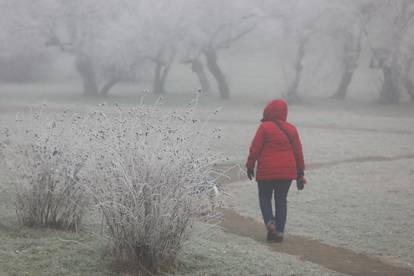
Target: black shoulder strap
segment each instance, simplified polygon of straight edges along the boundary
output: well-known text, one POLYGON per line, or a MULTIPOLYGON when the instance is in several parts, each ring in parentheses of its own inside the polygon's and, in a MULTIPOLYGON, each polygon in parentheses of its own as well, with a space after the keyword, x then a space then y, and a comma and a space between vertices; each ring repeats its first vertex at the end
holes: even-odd
POLYGON ((295 160, 297 166, 298 168, 299 161, 298 163, 299 157, 298 159, 297 153, 294 147, 293 143, 293 139, 285 128, 283 128, 279 121, 275 121, 277 120, 273 121, 280 130, 284 133, 287 138, 289 142, 292 147, 292 150, 294 154, 295 160))
POLYGON ((288 133, 286 129, 283 128, 279 121, 273 121, 282 132, 284 132, 284 133, 287 138, 289 142, 292 146, 293 149, 293 140, 289 133, 288 133))

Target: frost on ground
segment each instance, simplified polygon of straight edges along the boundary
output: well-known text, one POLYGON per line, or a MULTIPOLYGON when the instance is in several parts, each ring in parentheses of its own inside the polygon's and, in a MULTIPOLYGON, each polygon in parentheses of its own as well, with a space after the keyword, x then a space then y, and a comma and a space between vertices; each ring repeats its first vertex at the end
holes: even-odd
MULTIPOLYGON (((126 275, 122 272, 114 272, 113 267, 109 266, 106 260, 107 256, 102 253, 103 246, 95 236, 87 233, 74 234, 51 230, 36 230, 25 228, 5 230, 0 228, 0 237, 2 241, 0 245, 0 275, 25 275, 29 276, 50 275, 126 275)), ((194 240, 185 244, 177 262, 176 268, 172 271, 163 273, 162 275, 190 276, 197 275, 270 275, 276 276, 289 275, 341 275, 308 262, 304 262, 295 257, 273 252, 266 247, 251 240, 224 233, 219 229, 208 226, 209 232, 199 236, 194 240)))
MULTIPOLYGON (((29 276, 46 275, 126 275, 122 273, 114 273, 106 261, 108 257, 105 253, 105 244, 98 240, 96 236, 83 232, 75 234, 51 230, 35 230, 26 228, 14 229, 10 214, 3 214, 4 207, 2 203, 0 215, 1 221, 6 217, 9 223, 0 228, 0 275, 25 275, 29 276)), ((270 275, 276 276, 293 275, 341 275, 327 270, 317 265, 302 261, 295 257, 274 252, 265 246, 248 239, 225 233, 218 229, 207 225, 208 231, 194 231, 201 234, 193 235, 190 241, 185 244, 179 256, 176 269, 163 275, 189 276, 198 275, 270 275)))
POLYGON ((216 179, 222 173, 213 166, 226 160, 210 148, 210 142, 221 132, 215 128, 210 134, 204 131, 202 122, 194 118, 197 100, 188 105, 186 109, 165 114, 157 104, 153 106, 141 105, 128 109, 115 104, 106 114, 99 105, 95 111, 84 114, 47 114, 44 109, 18 116, 12 125, 0 128, 0 151, 5 157, 11 183, 15 186, 16 210, 19 221, 23 226, 56 228, 66 230, 80 230, 84 212, 94 207, 100 210, 106 229, 105 233, 110 243, 114 259, 154 271, 163 266, 173 262, 187 236, 195 216, 207 220, 214 215, 214 200, 210 199, 216 179))
MULTIPOLYGON (((302 141, 306 164, 322 163, 326 163, 354 158, 367 157, 384 157, 389 156, 391 157, 414 153, 414 147, 411 142, 414 136, 414 134, 384 133, 367 132, 354 130, 330 129, 299 127, 299 130, 302 141)), ((220 150, 230 153, 234 161, 243 165, 247 156, 250 143, 259 124, 257 123, 248 125, 222 124, 224 130, 223 135, 223 142, 216 145, 220 150)))
MULTIPOLYGON (((290 110, 289 120, 298 125, 302 140, 305 158, 307 165, 339 162, 339 165, 323 167, 306 172, 309 183, 304 192, 297 192, 293 183, 289 197, 289 208, 287 228, 292 233, 306 235, 334 245, 344 246, 359 251, 374 255, 385 256, 389 259, 414 266, 414 240, 410 237, 414 230, 414 163, 414 159, 406 159, 378 162, 368 162, 340 163, 343 161, 366 157, 396 157, 414 154, 414 119, 412 111, 401 107, 355 108, 348 110, 341 108, 337 110, 324 107, 319 110, 298 106, 290 110)), ((225 115, 224 139, 226 143, 222 147, 231 149, 235 161, 244 164, 250 142, 258 125, 259 111, 255 114, 257 121, 241 116, 250 123, 229 123, 230 112, 225 115)), ((227 187, 229 195, 228 204, 244 214, 261 220, 258 202, 256 183, 242 180, 227 187)))
MULTIPOLYGON (((45 229, 41 230, 36 230, 28 228, 17 228, 13 216, 13 210, 12 201, 8 199, 13 188, 4 182, 0 182, 0 240, 0 275, 25 275, 29 276, 46 275, 125 275, 125 273, 116 273, 109 263, 106 243, 101 241, 97 236, 83 231, 77 234, 45 229)), ((296 257, 275 252, 266 247, 252 240, 225 233, 218 228, 207 225, 196 224, 194 234, 190 238, 179 255, 175 271, 163 273, 163 275, 190 276, 197 275, 270 275, 274 276, 293 275, 341 275, 314 264, 300 260, 296 257)))
MULTIPOLYGON (((299 133, 302 139, 305 160, 308 164, 317 163, 327 163, 335 161, 361 157, 390 156, 398 156, 414 152, 414 146, 412 142, 414 135, 414 114, 412 110, 399 107, 387 109, 383 107, 372 108, 363 106, 349 110, 339 107, 326 110, 327 106, 319 107, 293 106, 289 111, 288 120, 298 126, 299 133)), ((215 146, 220 150, 231 155, 233 161, 244 165, 251 141, 260 122, 262 114, 263 106, 236 107, 232 106, 223 107, 216 119, 209 124, 211 128, 219 126, 223 127, 222 140, 215 146)))
MULTIPOLYGON (((309 183, 303 192, 297 192, 293 182, 290 192, 288 213, 287 232, 309 236, 331 244, 350 248, 359 252, 365 252, 372 255, 387 256, 394 260, 410 265, 414 265, 414 241, 411 236, 414 231, 414 188, 412 184, 414 180, 414 159, 386 162, 358 163, 342 165, 310 171, 307 173, 309 183)), ((245 181, 232 184, 228 188, 230 195, 229 204, 245 215, 260 219, 260 212, 258 207, 257 188, 254 182, 245 181)))
MULTIPOLYGON (((304 192, 298 193, 293 186, 289 197, 288 232, 319 239, 330 244, 343 246, 374 255, 392 256, 398 261, 414 265, 414 244, 410 234, 414 232, 414 193, 412 184, 414 180, 414 159, 406 159, 385 162, 347 163, 306 171, 309 183, 304 192)), ((414 153, 413 137, 414 127, 413 113, 399 107, 371 109, 339 109, 321 110, 317 107, 294 106, 290 111, 289 120, 299 125, 307 163, 325 163, 369 156, 396 156, 414 153)), ((95 249, 91 254, 77 243, 65 243, 43 231, 27 230, 13 236, 3 225, 5 220, 10 221, 15 217, 11 195, 15 189, 1 180, 0 185, 0 234, 2 242, 0 246, 0 273, 21 274, 25 271, 36 272, 33 268, 37 263, 40 270, 46 263, 57 269, 49 274, 72 275, 78 273, 90 275, 105 275, 109 270, 100 266, 99 245, 93 237, 87 235, 78 237, 59 235, 63 239, 80 241, 95 249), (87 272, 69 272, 70 268, 83 270, 87 272), (66 259, 69 255, 77 259, 72 262, 66 259), (84 262, 77 266, 72 264, 77 262, 84 262)), ((200 235, 194 243, 187 243, 179 259, 176 275, 202 275, 206 274, 235 275, 265 274, 272 269, 272 275, 321 275, 321 271, 330 274, 319 267, 302 262, 293 257, 276 253, 252 241, 213 230, 208 236, 200 235)), ((214 144, 216 150, 231 154, 235 162, 244 163, 250 142, 258 125, 262 110, 262 105, 243 107, 227 104, 215 119, 205 126, 211 129, 222 127, 222 139, 214 144)), ((256 183, 244 181, 232 184, 226 187, 229 197, 227 203, 245 215, 260 219, 256 183)), ((0 126, 15 119, 13 113, 0 114, 0 126)), ((204 118, 216 107, 202 106, 199 116, 204 118)))
POLYGON ((207 237, 198 236, 184 248, 182 267, 185 267, 185 273, 180 272, 173 275, 273 275, 342 275, 342 274, 330 271, 314 264, 300 260, 296 257, 272 251, 268 248, 248 238, 241 238, 234 235, 225 233, 217 229, 210 229, 207 237))

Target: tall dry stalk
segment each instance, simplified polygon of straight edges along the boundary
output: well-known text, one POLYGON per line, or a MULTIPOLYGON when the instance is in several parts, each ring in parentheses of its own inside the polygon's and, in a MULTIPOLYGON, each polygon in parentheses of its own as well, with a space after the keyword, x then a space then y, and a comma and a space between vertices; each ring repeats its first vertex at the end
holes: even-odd
POLYGON ((163 113, 158 105, 150 106, 141 105, 130 109, 100 107, 84 116, 66 114, 51 116, 34 112, 20 118, 12 129, 3 129, 1 142, 1 148, 9 166, 11 179, 16 186, 16 211, 21 222, 26 225, 58 228, 71 230, 78 229, 90 197, 94 200, 96 206, 103 216, 106 236, 110 242, 114 259, 154 271, 173 262, 189 233, 196 218, 208 219, 214 216, 215 198, 211 196, 216 188, 216 180, 224 174, 214 166, 224 161, 223 156, 215 153, 210 146, 211 140, 220 137, 220 129, 209 129, 208 123, 195 119, 195 102, 183 110, 163 113))
POLYGON ((209 146, 211 139, 219 137, 220 129, 207 130, 206 124, 194 118, 194 105, 185 110, 163 114, 156 106, 150 107, 140 106, 129 110, 118 109, 118 113, 109 115, 98 112, 89 115, 96 121, 92 125, 98 126, 92 133, 95 157, 94 164, 90 166, 94 178, 90 190, 103 216, 114 258, 119 261, 137 265, 153 271, 174 261, 193 224, 194 219, 201 216, 208 217, 213 215, 211 194, 214 190, 215 180, 221 173, 213 168, 216 163, 223 161, 222 156, 214 153, 209 146))
POLYGON ((59 116, 49 116, 40 111, 17 116, 13 127, 3 129, 1 133, 3 137, 1 146, 5 162, 8 166, 9 178, 16 189, 16 211, 19 221, 24 225, 36 227, 49 227, 74 231, 78 231, 88 200, 88 196, 85 192, 85 179, 82 174, 88 155, 82 148, 82 139, 78 136, 77 127, 82 118, 78 116, 70 116, 66 114, 59 116))

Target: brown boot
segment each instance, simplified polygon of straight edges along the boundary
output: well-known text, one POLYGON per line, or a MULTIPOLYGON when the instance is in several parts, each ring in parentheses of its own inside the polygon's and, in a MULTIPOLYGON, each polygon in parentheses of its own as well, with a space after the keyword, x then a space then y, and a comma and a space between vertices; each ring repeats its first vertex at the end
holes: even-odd
POLYGON ((276 237, 276 227, 274 223, 270 223, 266 225, 267 229, 267 237, 266 239, 268 242, 273 241, 274 241, 276 237))
POLYGON ((274 242, 279 242, 279 243, 283 241, 283 239, 284 233, 282 232, 277 232, 277 230, 273 239, 274 242))

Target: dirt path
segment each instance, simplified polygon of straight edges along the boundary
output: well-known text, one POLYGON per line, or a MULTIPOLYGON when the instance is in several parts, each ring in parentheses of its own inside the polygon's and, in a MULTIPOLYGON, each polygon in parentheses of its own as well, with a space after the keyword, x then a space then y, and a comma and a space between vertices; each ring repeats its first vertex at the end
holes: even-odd
MULTIPOLYGON (((379 162, 393 161, 402 160, 414 159, 414 154, 411 153, 409 154, 390 156, 367 156, 351 158, 333 161, 325 162, 319 162, 311 163, 306 165, 307 170, 314 170, 323 168, 330 167, 342 164, 353 163, 379 162)), ((242 181, 246 179, 246 174, 240 169, 243 168, 243 164, 239 164, 239 166, 230 165, 226 164, 222 164, 219 168, 226 172, 226 177, 219 178, 219 182, 224 185, 235 182, 242 181)))
POLYGON ((357 163, 376 162, 393 161, 409 159, 414 159, 414 154, 403 154, 405 155, 389 156, 369 156, 350 158, 342 160, 326 162, 314 163, 307 165, 307 169, 311 170, 316 169, 334 166, 341 164, 352 163, 357 163))
POLYGON ((264 238, 265 234, 265 230, 263 224, 254 220, 255 219, 245 217, 230 209, 223 209, 224 219, 221 224, 225 231, 237 235, 250 238, 261 243, 265 244, 275 251, 289 254, 299 256, 301 260, 308 261, 322 266, 334 271, 351 275, 360 276, 374 276, 378 275, 385 276, 414 276, 414 271, 407 268, 402 268, 390 263, 386 263, 377 258, 372 257, 362 254, 357 253, 345 248, 327 245, 315 240, 300 236, 292 235, 288 235, 283 243, 279 244, 273 243, 267 243, 264 238))
MULTIPOLYGON (((385 276, 414 276, 414 270, 404 268, 394 264, 385 262, 377 258, 355 252, 349 249, 328 245, 313 239, 295 235, 288 235, 283 243, 279 244, 269 244, 264 240, 265 230, 263 224, 253 219, 242 216, 232 209, 223 209, 224 219, 221 225, 225 231, 234 234, 252 239, 265 244, 273 250, 293 255, 300 256, 301 259, 315 263, 334 271, 351 275, 362 276, 378 275, 385 276)), ((391 161, 409 159, 414 159, 414 154, 407 154, 396 156, 371 156, 352 158, 324 163, 312 163, 307 166, 309 170, 319 169, 345 163, 360 163, 378 161, 391 161)), ((240 175, 235 173, 231 178, 236 181, 240 179, 240 175)), ((227 182, 235 182, 231 180, 227 182)))

